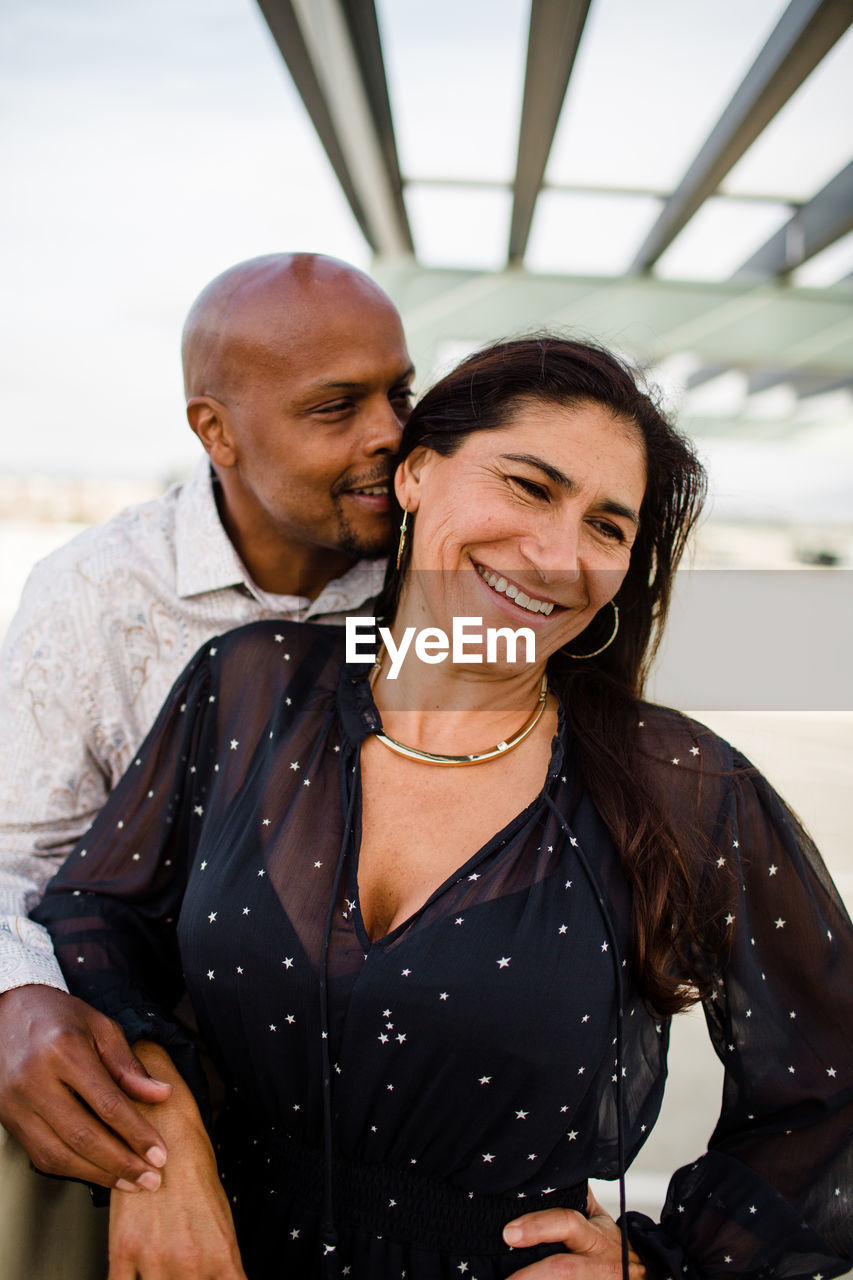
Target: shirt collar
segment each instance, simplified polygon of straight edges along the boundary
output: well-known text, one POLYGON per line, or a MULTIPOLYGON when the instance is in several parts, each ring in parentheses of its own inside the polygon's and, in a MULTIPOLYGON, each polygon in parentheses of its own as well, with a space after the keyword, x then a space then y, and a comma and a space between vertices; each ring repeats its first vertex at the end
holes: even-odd
POLYGON ((199 462, 188 481, 182 487, 177 503, 175 533, 177 581, 177 594, 181 599, 241 584, 248 585, 248 576, 220 520, 213 491, 213 473, 205 456, 199 462))
POLYGON ((265 608, 308 619, 330 614, 343 616, 378 594, 384 578, 385 562, 380 560, 361 560, 340 577, 328 583, 313 602, 306 597, 278 595, 262 591, 252 580, 229 538, 219 517, 214 490, 215 480, 208 461, 204 456, 182 488, 177 501, 175 533, 177 593, 180 599, 241 585, 265 608))

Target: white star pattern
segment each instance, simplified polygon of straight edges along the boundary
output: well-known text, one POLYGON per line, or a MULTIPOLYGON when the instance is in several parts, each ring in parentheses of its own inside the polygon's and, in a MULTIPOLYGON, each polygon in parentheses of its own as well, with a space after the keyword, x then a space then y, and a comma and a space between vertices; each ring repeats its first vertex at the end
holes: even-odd
POLYGON ((504 969, 508 967, 512 958, 504 956, 497 960, 497 964, 500 969, 504 969))
POLYGON ((236 751, 239 745, 239 741, 236 739, 231 739, 230 744, 230 748, 232 751, 236 751))
POLYGON ((217 912, 211 911, 208 916, 209 922, 212 923, 216 921, 217 916, 217 912))
POLYGON ((774 922, 776 929, 780 929, 785 927, 786 921, 779 916, 774 922))

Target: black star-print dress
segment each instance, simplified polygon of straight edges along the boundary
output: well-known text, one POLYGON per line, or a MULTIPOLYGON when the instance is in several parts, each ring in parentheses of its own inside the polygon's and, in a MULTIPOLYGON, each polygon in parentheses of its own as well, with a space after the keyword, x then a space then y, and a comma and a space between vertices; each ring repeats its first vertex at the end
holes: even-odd
MULTIPOLYGON (((413 918, 371 944, 358 909, 359 743, 380 723, 363 668, 345 667, 341 632, 305 624, 258 623, 206 644, 181 677, 136 760, 33 914, 50 928, 71 990, 118 1019, 131 1037, 163 1042, 200 1095, 191 1043, 172 1011, 185 993, 228 1089, 214 1138, 250 1280, 348 1275, 360 1280, 499 1280, 560 1247, 511 1251, 500 1241, 502 1224, 542 1204, 583 1207, 587 1177, 616 1179, 640 1148, 658 1115, 664 1085, 668 1027, 645 1010, 629 968, 629 898, 610 838, 577 779, 563 716, 541 795, 452 875, 413 918)), ((735 874, 726 922, 732 945, 706 1005, 710 1034, 727 1070, 721 1117, 706 1153, 674 1175, 660 1224, 629 1212, 629 1236, 654 1277, 827 1277, 844 1272, 853 1253, 851 1159, 853 986, 850 923, 818 859, 767 784, 708 729, 651 706, 637 730, 678 824, 702 827, 707 847, 703 876, 735 874)))

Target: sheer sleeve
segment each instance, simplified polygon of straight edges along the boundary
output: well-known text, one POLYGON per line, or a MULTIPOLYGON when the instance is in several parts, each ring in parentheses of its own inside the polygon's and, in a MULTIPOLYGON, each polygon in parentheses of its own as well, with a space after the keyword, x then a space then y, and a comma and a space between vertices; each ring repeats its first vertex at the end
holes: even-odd
POLYGON ((208 771, 205 765, 215 698, 211 693, 210 647, 205 645, 179 677, 147 738, 88 832, 79 841, 31 915, 49 930, 70 991, 119 1022, 131 1043, 144 1037, 167 1047, 202 1105, 205 1099, 205 1087, 190 1036, 173 1012, 184 992, 175 928, 203 809, 208 771))
POLYGON ((714 1047, 725 1067, 722 1111, 705 1155, 673 1176, 659 1227, 637 1212, 627 1215, 631 1240, 654 1276, 717 1278, 725 1276, 826 1278, 844 1273, 853 1263, 853 932, 844 907, 816 850, 780 798, 750 764, 737 754, 714 833, 716 867, 728 863, 735 876, 735 898, 725 918, 732 942, 704 1010, 714 1047))

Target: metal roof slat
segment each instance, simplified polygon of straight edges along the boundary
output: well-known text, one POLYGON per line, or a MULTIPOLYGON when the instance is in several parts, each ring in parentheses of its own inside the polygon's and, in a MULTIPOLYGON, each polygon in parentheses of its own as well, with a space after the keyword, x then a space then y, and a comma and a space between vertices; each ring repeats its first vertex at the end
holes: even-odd
POLYGON ((732 279, 748 279, 774 277, 786 274, 840 238, 853 228, 853 160, 831 180, 733 274, 732 279))
POLYGON ((510 264, 520 262, 527 247, 537 197, 542 187, 545 171, 590 4, 590 0, 532 0, 526 67, 508 255, 510 264))
POLYGON ((630 271, 640 272, 649 270, 775 115, 853 22, 852 0, 792 0, 771 35, 682 180, 665 205, 634 260, 630 271))
POLYGON ((373 0, 343 0, 257 0, 283 56, 360 227, 373 251, 388 253, 412 253, 412 239, 401 196, 401 181, 387 96, 377 85, 377 78, 385 79, 373 0))

